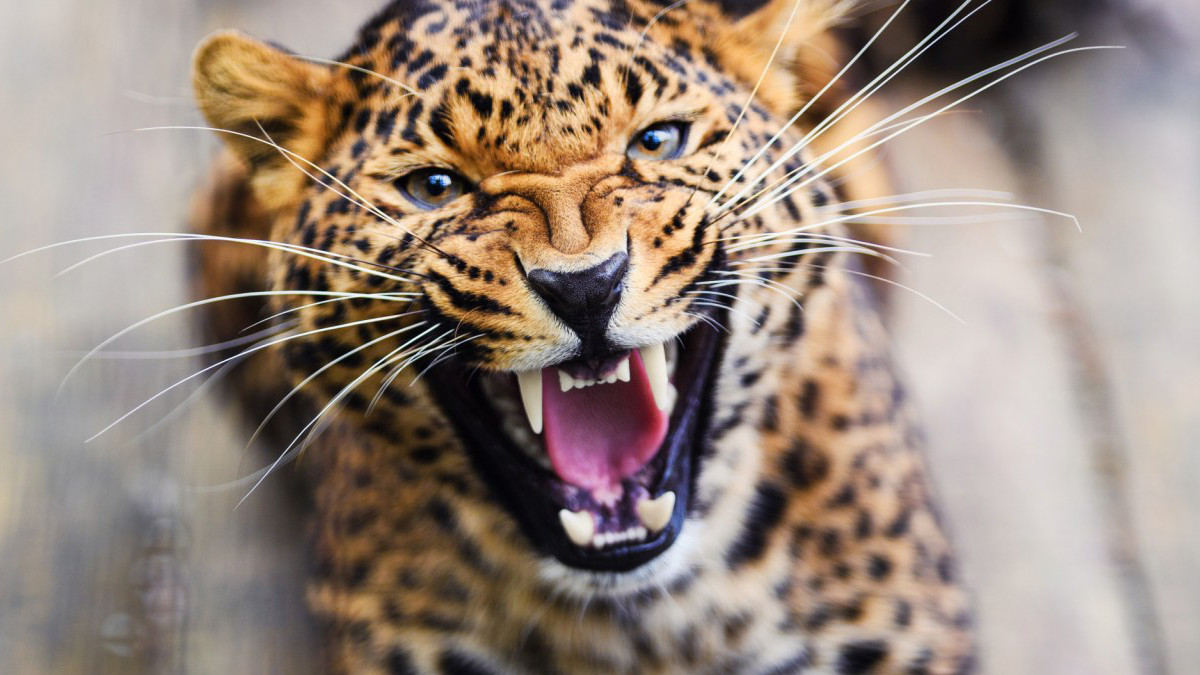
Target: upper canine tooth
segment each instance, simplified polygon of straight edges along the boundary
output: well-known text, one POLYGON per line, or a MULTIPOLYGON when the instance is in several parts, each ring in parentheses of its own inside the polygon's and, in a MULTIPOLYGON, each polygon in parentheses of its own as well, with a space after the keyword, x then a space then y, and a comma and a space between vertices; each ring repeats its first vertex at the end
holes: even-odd
POLYGON ((595 532, 595 525, 592 514, 586 510, 575 512, 563 508, 559 513, 560 521, 570 540, 577 546, 584 547, 590 543, 595 532))
POLYGON ((668 491, 654 499, 642 499, 637 502, 636 507, 639 518, 644 526, 652 533, 656 533, 662 530, 670 520, 674 510, 677 495, 672 491, 668 491))
POLYGON ((629 357, 627 357, 618 364, 615 374, 617 380, 624 382, 629 382, 631 378, 630 370, 629 357))
POLYGON ((668 389, 669 383, 668 379, 664 345, 661 343, 647 347, 639 348, 643 363, 656 404, 659 409, 665 411, 669 411, 671 403, 668 399, 668 389))
POLYGON ((559 378, 560 389, 562 392, 566 392, 572 389, 574 385, 574 378, 562 370, 557 370, 559 378))
POLYGON ((526 371, 518 373, 518 383, 522 401, 530 426, 535 434, 541 434, 543 426, 542 402, 543 396, 541 369, 533 371, 526 371))

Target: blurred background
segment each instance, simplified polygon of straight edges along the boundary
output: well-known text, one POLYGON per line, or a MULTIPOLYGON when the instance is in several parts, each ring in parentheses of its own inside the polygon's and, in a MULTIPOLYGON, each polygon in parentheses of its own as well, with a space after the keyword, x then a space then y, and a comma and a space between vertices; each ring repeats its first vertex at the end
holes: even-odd
MULTIPOLYGON (((905 191, 968 187, 1012 192, 1017 202, 1078 215, 1082 232, 1067 219, 1024 216, 958 225, 897 227, 900 243, 933 256, 910 261, 897 280, 934 298, 964 320, 959 323, 916 294, 898 291, 890 304, 898 357, 925 418, 932 469, 976 599, 984 673, 1194 673, 1200 660, 1200 264, 1200 6, 1192 0, 997 1, 880 99, 897 110, 943 83, 1074 30, 1083 44, 1121 44, 1129 49, 1069 56, 1022 73, 966 107, 889 143, 885 156, 905 191)), ((246 433, 197 379, 93 439, 86 440, 160 389, 200 368, 187 313, 171 314, 135 330, 60 383, 83 354, 123 327, 188 301, 183 242, 127 249, 58 275, 87 256, 133 241, 117 239, 56 248, 0 265, 0 673, 314 673, 315 634, 303 610, 304 530, 286 478, 269 482, 235 510, 244 489, 204 490, 262 466, 266 450, 245 448, 246 433)), ((13 2, 0 4, 0 258, 57 242, 125 232, 182 232, 189 197, 218 145, 207 133, 189 130, 132 132, 140 127, 200 124, 190 98, 188 67, 192 46, 215 28, 237 27, 307 55, 332 56, 343 49, 380 0, 138 0, 13 2)), ((956 3, 925 0, 870 58, 884 65, 940 20, 956 3)))

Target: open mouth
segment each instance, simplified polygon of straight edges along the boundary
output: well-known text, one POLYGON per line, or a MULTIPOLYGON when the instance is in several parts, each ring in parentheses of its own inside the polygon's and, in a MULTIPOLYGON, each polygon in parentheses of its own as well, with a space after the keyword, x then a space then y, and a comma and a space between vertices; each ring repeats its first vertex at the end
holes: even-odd
POLYGON ((463 365, 448 361, 438 366, 430 379, 434 392, 464 441, 475 466, 536 546, 570 566, 603 571, 628 571, 654 558, 672 545, 682 528, 711 405, 712 373, 720 347, 717 330, 703 324, 667 343, 612 353, 598 359, 566 361, 534 372, 471 374, 463 365))

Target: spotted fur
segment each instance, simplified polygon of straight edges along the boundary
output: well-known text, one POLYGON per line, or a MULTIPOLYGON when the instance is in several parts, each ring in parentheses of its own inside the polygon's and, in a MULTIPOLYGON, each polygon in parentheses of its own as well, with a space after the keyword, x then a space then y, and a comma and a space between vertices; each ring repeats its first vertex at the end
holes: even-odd
MULTIPOLYGON (((327 627, 329 667, 336 672, 429 673, 961 673, 971 668, 970 620, 950 546, 933 504, 919 452, 920 437, 887 353, 887 336, 854 255, 793 235, 738 251, 732 243, 817 222, 848 193, 880 191, 879 173, 840 171, 852 179, 836 189, 823 179, 745 220, 720 214, 713 196, 827 78, 839 3, 774 0, 754 7, 698 0, 668 5, 638 0, 401 0, 371 20, 337 65, 307 61, 235 33, 217 34, 196 52, 196 89, 201 108, 214 127, 276 143, 225 133, 236 160, 223 161, 196 204, 199 231, 281 242, 289 249, 209 246, 199 256, 198 292, 206 296, 259 288, 298 292, 220 319, 228 330, 286 309, 308 337, 282 343, 238 380, 238 395, 257 411, 268 410, 295 384, 334 361, 303 389, 305 421, 336 399, 302 462, 311 483, 314 571, 308 599, 327 627), (530 266, 585 268, 625 249, 631 258, 626 290, 610 325, 610 340, 623 349, 664 341, 707 319, 723 323, 724 337, 685 527, 671 549, 630 573, 573 570, 541 552, 494 496, 420 375, 432 361, 450 355, 483 370, 547 367, 571 355, 580 341, 530 289, 522 271, 530 266), (443 208, 419 212, 401 196, 393 182, 411 167, 452 167, 478 187, 443 208), (657 162, 628 159, 624 147, 638 130, 663 119, 688 119, 693 126, 683 158, 657 162), (388 368, 354 383, 368 368, 418 334, 425 351, 387 385, 388 368), (776 252, 796 255, 772 264, 748 262, 776 252), (304 292, 361 294, 354 298, 304 297, 304 292)), ((787 130, 757 170, 801 138, 803 126, 787 130)), ((850 121, 821 140, 849 138, 850 121)), ((838 237, 845 227, 828 223, 816 231, 838 237)), ((786 164, 794 169, 818 153, 809 151, 786 164)))

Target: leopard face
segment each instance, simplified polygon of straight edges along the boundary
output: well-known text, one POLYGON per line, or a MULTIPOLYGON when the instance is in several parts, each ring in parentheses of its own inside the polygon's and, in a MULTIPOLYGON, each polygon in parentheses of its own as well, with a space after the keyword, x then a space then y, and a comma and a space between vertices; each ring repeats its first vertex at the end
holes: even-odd
POLYGON ((195 84, 202 109, 251 169, 254 192, 273 218, 267 275, 276 293, 274 311, 295 322, 294 338, 280 345, 292 382, 317 399, 323 413, 345 415, 392 446, 412 481, 442 484, 448 499, 487 522, 515 523, 519 536, 494 545, 561 586, 593 592, 660 585, 732 536, 731 514, 746 509, 761 429, 757 418, 804 327, 798 298, 838 259, 819 250, 836 226, 808 230, 832 195, 819 171, 804 173, 809 151, 794 152, 805 132, 789 122, 805 82, 793 66, 805 41, 825 29, 834 14, 820 3, 770 2, 740 16, 704 0, 673 6, 625 0, 483 1, 470 3, 397 2, 378 14, 338 63, 315 63, 234 34, 219 34, 199 49, 195 84), (797 173, 805 178, 783 193, 769 190, 797 173))

